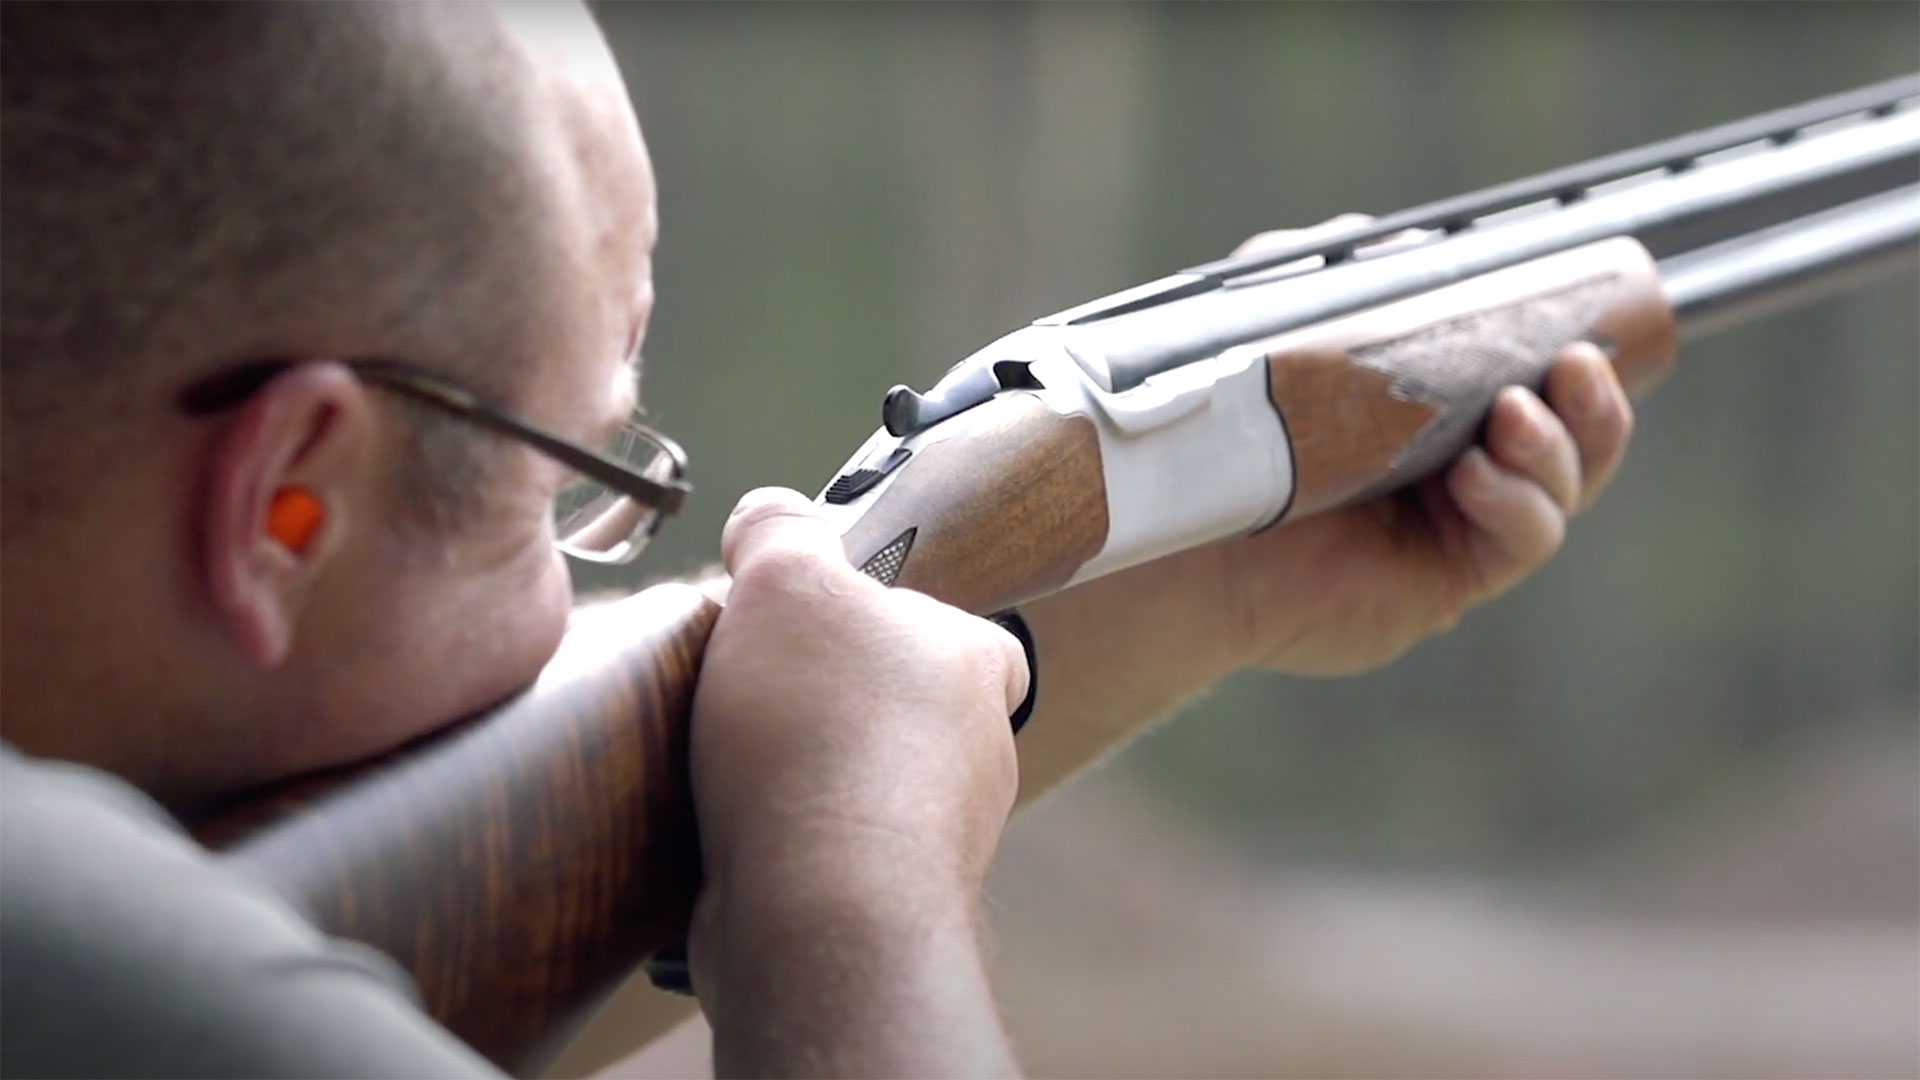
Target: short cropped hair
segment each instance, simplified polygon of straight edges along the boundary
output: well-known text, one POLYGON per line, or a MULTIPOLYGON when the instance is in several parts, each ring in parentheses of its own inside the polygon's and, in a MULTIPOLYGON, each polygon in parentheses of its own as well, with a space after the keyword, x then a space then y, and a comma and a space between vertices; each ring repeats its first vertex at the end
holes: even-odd
MULTIPOLYGON (((508 253, 540 228, 540 188, 512 131, 525 110, 514 89, 514 61, 485 7, 333 3, 0 4, 0 365, 7 500, 47 498, 78 431, 103 432, 189 381, 231 362, 379 354, 420 364, 502 402, 516 399, 540 335, 528 307, 538 302, 508 253)), ((472 514, 489 473, 489 437, 412 406, 410 461, 395 490, 425 524, 449 528, 472 514)))

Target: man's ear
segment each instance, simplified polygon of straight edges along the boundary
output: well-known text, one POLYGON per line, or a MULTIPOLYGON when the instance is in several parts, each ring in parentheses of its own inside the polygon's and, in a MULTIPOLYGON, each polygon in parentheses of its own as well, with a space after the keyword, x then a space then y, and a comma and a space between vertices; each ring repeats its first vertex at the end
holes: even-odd
POLYGON ((315 581, 340 550, 351 526, 370 501, 369 469, 376 448, 365 386, 342 363, 319 361, 298 364, 273 378, 228 415, 208 450, 200 521, 202 559, 213 605, 243 657, 261 668, 274 668, 286 659, 315 581))

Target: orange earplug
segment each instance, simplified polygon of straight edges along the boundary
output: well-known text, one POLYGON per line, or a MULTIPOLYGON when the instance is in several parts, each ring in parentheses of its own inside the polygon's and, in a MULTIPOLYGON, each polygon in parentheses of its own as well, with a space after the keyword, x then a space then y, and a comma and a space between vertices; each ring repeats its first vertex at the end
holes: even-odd
POLYGON ((296 554, 303 554, 324 522, 325 510, 318 498, 304 488, 290 487, 280 489, 274 494, 267 518, 266 527, 269 535, 296 554))

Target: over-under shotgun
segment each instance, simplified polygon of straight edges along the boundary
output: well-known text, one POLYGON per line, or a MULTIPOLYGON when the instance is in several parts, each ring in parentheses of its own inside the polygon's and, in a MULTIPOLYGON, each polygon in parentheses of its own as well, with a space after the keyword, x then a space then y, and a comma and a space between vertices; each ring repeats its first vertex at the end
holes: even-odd
MULTIPOLYGON (((960 362, 924 394, 897 387, 884 400, 883 425, 830 482, 821 501, 843 530, 849 558, 873 576, 984 614, 1180 549, 1273 526, 1402 486, 1445 464, 1470 441, 1500 387, 1538 384, 1560 347, 1584 339, 1604 346, 1629 389, 1641 393, 1666 373, 1680 339, 1845 285, 1859 275, 1914 254, 1920 233, 1920 77, 1908 77, 1407 211, 1277 251, 1209 263, 1037 321, 960 362)), ((206 827, 232 863, 293 897, 324 930, 384 949, 412 973, 432 1014, 495 1062, 526 1071, 637 963, 682 933, 700 879, 685 762, 689 700, 716 608, 688 586, 648 589, 577 627, 537 685, 500 709, 344 778, 281 791, 206 827)))

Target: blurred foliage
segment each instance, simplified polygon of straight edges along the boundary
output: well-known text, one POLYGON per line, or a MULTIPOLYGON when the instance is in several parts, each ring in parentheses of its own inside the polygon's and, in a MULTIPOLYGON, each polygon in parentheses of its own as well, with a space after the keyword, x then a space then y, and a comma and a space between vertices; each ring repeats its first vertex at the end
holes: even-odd
MULTIPOLYGON (((719 525, 739 492, 766 483, 815 490, 877 423, 881 391, 897 381, 922 385, 973 348, 1039 315, 1222 253, 1248 234, 1356 209, 1383 212, 1920 68, 1920 5, 1824 3, 1745 5, 607 5, 598 12, 628 77, 658 172, 663 228, 644 393, 656 420, 691 447, 698 498, 644 566, 652 576, 690 571, 713 559, 719 525)), ((1914 725, 1920 682, 1920 438, 1915 279, 1911 274, 1688 348, 1677 376, 1646 404, 1626 471, 1547 572, 1385 672, 1331 683, 1248 675, 1228 681, 1124 760, 1226 824, 1252 847, 1284 858, 1516 867, 1559 864, 1628 839, 1794 740, 1844 725, 1914 725)), ((638 582, 588 576, 586 587, 638 582)))

